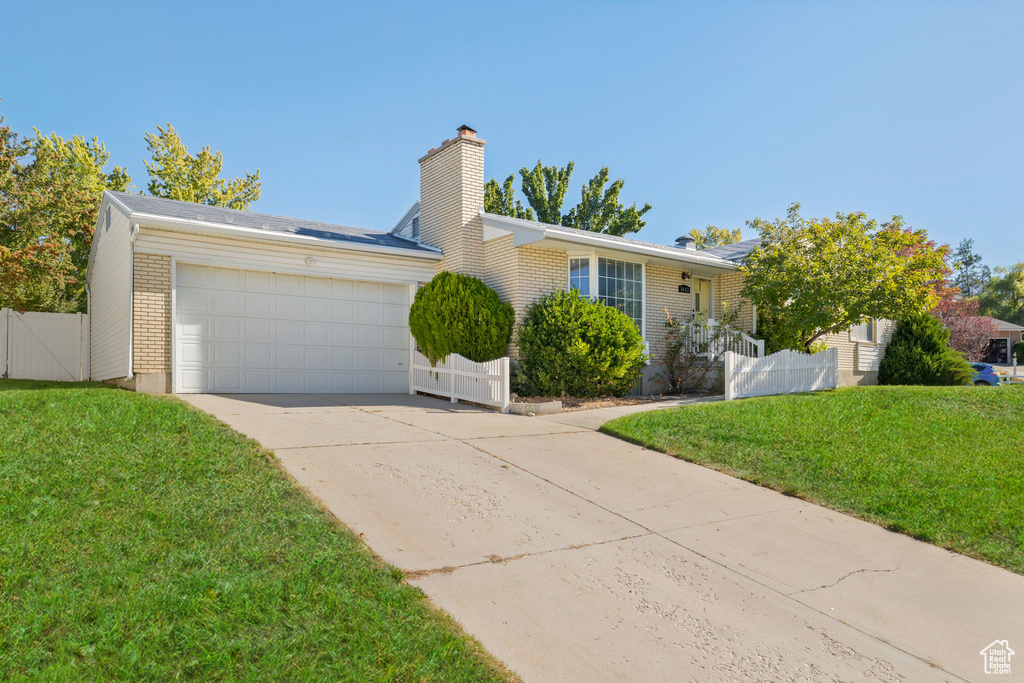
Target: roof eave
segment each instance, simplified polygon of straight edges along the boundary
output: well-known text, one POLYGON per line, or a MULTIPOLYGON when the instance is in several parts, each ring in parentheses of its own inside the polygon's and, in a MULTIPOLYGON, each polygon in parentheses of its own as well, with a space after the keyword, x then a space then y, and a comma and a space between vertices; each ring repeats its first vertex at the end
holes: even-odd
POLYGON ((611 239, 599 233, 584 233, 547 224, 488 213, 480 208, 479 213, 485 228, 484 241, 498 236, 495 230, 513 234, 515 247, 550 239, 610 249, 641 255, 672 260, 694 265, 699 265, 730 270, 735 270, 740 266, 735 262, 711 256, 696 254, 684 254, 668 247, 661 248, 629 241, 611 239), (492 229, 489 237, 486 228, 492 229))
MULTIPOLYGON (((439 261, 442 257, 441 252, 432 248, 410 249, 380 245, 361 244, 349 241, 325 239, 307 235, 300 235, 277 232, 239 226, 230 226, 202 221, 182 219, 127 210, 131 221, 146 227, 219 236, 249 239, 336 250, 367 252, 439 261)), ((126 209, 116 198, 110 197, 112 201, 116 202, 126 209)))

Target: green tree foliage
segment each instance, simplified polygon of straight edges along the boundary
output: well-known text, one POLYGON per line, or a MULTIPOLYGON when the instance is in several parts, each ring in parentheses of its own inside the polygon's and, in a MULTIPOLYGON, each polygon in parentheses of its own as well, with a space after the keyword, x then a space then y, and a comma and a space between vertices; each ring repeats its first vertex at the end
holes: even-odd
POLYGON ((931 308, 935 304, 934 286, 943 280, 948 270, 944 264, 948 246, 937 247, 928 240, 925 231, 905 228, 901 216, 881 225, 861 212, 845 214, 837 213, 835 219, 804 219, 799 214, 799 204, 792 204, 786 220, 767 221, 756 219, 747 223, 759 232, 763 242, 747 256, 742 267, 745 277, 742 295, 756 304, 761 313, 782 328, 774 332, 781 339, 795 340, 795 349, 811 353, 817 340, 827 334, 844 331, 870 318, 899 319, 931 308))
POLYGON ((153 162, 144 162, 151 179, 147 187, 152 196, 242 210, 248 210, 253 202, 260 198, 261 191, 260 170, 253 174, 246 172, 245 178, 225 179, 220 177, 223 169, 223 156, 221 152, 211 152, 209 146, 204 146, 197 155, 190 154, 172 125, 168 122, 166 130, 158 125, 158 134, 144 133, 153 162))
POLYGON ((625 182, 619 178, 609 185, 610 175, 608 167, 604 167, 581 188, 581 202, 564 214, 562 209, 573 171, 575 162, 569 162, 566 167, 545 166, 539 160, 533 169, 523 168, 519 172, 522 180, 521 189, 529 205, 526 209, 515 196, 514 177, 510 175, 501 186, 494 178, 485 185, 485 210, 489 213, 509 216, 618 236, 639 231, 646 224, 641 217, 652 208, 649 203, 638 209, 635 202, 630 206, 623 205, 619 197, 625 182))
POLYGON ((1020 325, 1024 325, 1024 261, 1008 267, 997 267, 993 276, 986 285, 980 296, 980 312, 995 318, 1020 325))
POLYGON ((528 202, 536 213, 537 220, 543 223, 558 224, 562 223, 562 207, 569 185, 575 162, 570 161, 566 167, 544 166, 539 159, 536 165, 532 170, 524 167, 520 170, 522 181, 521 189, 528 202))
POLYGON ((488 287, 479 279, 466 275, 443 271, 437 275, 417 292, 409 314, 410 329, 420 348, 433 365, 453 352, 476 362, 486 362, 502 356, 511 338, 514 319, 514 312, 511 305, 501 301, 497 293, 488 287))
POLYGON ((693 229, 688 233, 695 241, 695 245, 696 249, 704 249, 736 243, 742 241, 742 229, 738 228, 734 230, 725 229, 713 225, 709 225, 703 229, 693 229))
POLYGON ((532 208, 524 208, 521 202, 515 197, 514 174, 507 177, 503 184, 499 184, 496 180, 492 179, 485 184, 484 210, 489 213, 534 221, 534 213, 532 208))
POLYGON ((517 335, 520 357, 520 377, 525 390, 533 395, 558 396, 624 396, 636 386, 647 358, 643 340, 636 326, 628 316, 602 302, 581 297, 577 291, 551 293, 531 305, 517 335))
POLYGON ((979 296, 987 283, 991 278, 991 272, 988 266, 982 264, 982 257, 974 251, 974 238, 964 238, 952 255, 952 264, 954 272, 951 282, 953 286, 959 289, 962 297, 971 298, 979 296))
POLYGON ((22 141, 0 118, 0 305, 26 310, 57 312, 85 310, 84 280, 98 206, 104 189, 126 190, 131 180, 124 168, 114 166, 109 173, 104 170, 110 156, 102 142, 76 136, 66 140, 56 134, 45 136, 36 129, 34 137, 22 141))
POLYGON ((1018 365, 1024 365, 1024 341, 1017 341, 1012 347, 1012 353, 1016 358, 1018 365))
POLYGON ((646 223, 640 218, 652 208, 649 203, 638 209, 635 202, 628 208, 618 199, 625 181, 617 179, 605 190, 605 186, 609 180, 609 167, 603 167, 598 174, 584 185, 581 192, 581 202, 563 217, 562 224, 568 227, 617 236, 621 236, 639 231, 646 223))
POLYGON ((927 313, 918 313, 899 320, 892 339, 880 364, 878 379, 880 385, 905 385, 948 386, 969 384, 973 377, 973 370, 964 357, 949 347, 950 331, 934 316, 927 313))

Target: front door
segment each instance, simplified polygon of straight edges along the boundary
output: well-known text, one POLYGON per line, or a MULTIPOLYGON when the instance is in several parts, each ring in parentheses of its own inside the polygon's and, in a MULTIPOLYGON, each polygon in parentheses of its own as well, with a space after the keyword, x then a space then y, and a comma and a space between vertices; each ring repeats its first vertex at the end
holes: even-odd
POLYGON ((711 280, 698 278, 695 278, 694 282, 693 305, 693 313, 695 317, 699 313, 704 313, 707 317, 711 318, 711 293, 712 285, 711 280))

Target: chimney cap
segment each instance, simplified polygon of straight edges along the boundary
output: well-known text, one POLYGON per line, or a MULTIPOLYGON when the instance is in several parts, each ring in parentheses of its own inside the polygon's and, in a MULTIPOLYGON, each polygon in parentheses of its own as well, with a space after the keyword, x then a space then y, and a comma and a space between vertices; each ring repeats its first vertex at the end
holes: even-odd
POLYGON ((696 250, 695 242, 695 238, 687 234, 679 237, 675 240, 677 248, 678 247, 692 250, 696 250))
POLYGON ((462 136, 475 137, 477 131, 465 124, 464 124, 457 128, 457 131, 461 137, 462 136))

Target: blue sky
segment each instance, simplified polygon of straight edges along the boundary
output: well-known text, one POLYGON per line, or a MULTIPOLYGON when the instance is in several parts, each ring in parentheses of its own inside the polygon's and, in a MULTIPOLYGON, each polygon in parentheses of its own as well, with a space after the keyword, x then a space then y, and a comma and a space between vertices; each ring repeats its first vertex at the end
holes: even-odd
POLYGON ((567 207, 578 201, 579 185, 605 164, 626 181, 623 199, 654 205, 640 238, 666 243, 696 226, 742 227, 748 218, 778 218, 796 200, 810 217, 860 209, 881 220, 898 213, 943 243, 971 237, 989 265, 1024 261, 1024 233, 1019 205, 1024 187, 1024 40, 1024 2, 705 2, 701 3, 519 2, 489 4, 254 2, 242 3, 19 3, 5 9, 7 66, 0 80, 0 112, 15 129, 97 136, 106 142, 115 163, 129 166, 139 190, 146 186, 144 132, 169 121, 196 152, 204 143, 224 152, 228 174, 262 170, 263 192, 257 211, 383 229, 389 229, 418 195, 418 157, 467 122, 486 140, 486 176, 502 178, 526 164, 577 162, 567 207))

